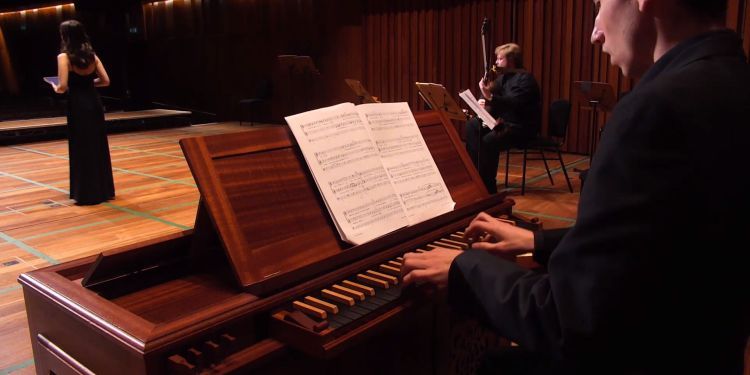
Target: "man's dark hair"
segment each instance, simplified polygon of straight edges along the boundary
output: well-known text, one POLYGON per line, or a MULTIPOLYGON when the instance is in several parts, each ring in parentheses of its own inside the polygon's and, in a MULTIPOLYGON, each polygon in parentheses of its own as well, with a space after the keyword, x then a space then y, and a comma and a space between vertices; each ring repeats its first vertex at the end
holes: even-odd
POLYGON ((725 19, 726 16, 728 0, 682 0, 680 2, 696 15, 702 15, 717 20, 725 19))

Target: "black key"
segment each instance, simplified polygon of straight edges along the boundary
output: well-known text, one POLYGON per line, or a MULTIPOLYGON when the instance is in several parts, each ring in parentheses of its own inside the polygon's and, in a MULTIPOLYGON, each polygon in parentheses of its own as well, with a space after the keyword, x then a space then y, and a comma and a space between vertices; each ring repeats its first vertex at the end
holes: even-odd
POLYGON ((372 311, 363 308, 357 305, 354 306, 351 306, 349 310, 353 312, 357 313, 363 316, 366 315, 372 311))
POLYGON ((360 319, 362 315, 357 313, 350 310, 350 308, 343 308, 345 309, 341 309, 340 313, 338 315, 344 316, 352 320, 360 319))
POLYGON ((382 305, 379 305, 371 301, 372 298, 374 298, 376 297, 372 297, 370 298, 369 298, 359 304, 358 305, 366 309, 368 309, 371 311, 373 311, 380 307, 382 305))
POLYGON ((340 316, 339 314, 335 314, 337 315, 333 315, 328 319, 331 325, 335 325, 342 326, 351 322, 353 320, 344 316, 340 316))
POLYGON ((375 297, 371 297, 369 300, 374 304, 375 304, 379 307, 384 305, 392 301, 392 300, 381 298, 380 296, 376 295, 375 297))

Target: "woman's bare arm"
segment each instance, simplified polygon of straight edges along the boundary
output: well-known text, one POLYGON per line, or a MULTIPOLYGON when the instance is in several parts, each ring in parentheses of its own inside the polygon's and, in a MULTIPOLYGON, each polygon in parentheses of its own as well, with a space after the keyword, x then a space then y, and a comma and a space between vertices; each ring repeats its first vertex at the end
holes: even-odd
POLYGON ((95 55, 96 70, 98 78, 95 79, 94 82, 95 87, 105 87, 110 85, 110 80, 103 64, 99 58, 95 55))
POLYGON ((57 58, 59 85, 52 85, 55 92, 60 94, 64 93, 68 90, 69 70, 70 69, 69 64, 70 64, 68 56, 64 53, 60 53, 57 58))

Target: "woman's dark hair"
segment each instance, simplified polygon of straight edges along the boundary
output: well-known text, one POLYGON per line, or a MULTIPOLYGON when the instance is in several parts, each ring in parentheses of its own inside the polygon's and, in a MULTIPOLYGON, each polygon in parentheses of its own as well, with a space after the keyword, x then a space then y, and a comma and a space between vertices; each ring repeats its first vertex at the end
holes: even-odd
POLYGON ((73 20, 68 20, 61 23, 59 28, 61 37, 61 52, 66 53, 74 66, 83 69, 87 68, 94 60, 95 53, 89 39, 84 27, 79 21, 73 20))

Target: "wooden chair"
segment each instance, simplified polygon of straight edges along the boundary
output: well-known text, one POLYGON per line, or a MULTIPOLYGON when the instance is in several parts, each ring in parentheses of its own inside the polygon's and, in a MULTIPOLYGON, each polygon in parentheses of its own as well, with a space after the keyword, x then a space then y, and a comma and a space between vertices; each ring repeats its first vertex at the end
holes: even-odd
POLYGON ((253 124, 253 115, 254 107, 266 102, 271 98, 272 92, 272 86, 270 80, 264 79, 257 86, 253 97, 239 100, 240 118, 240 125, 242 125, 244 115, 247 113, 251 127, 253 124))
POLYGON ((521 192, 523 196, 525 193, 527 161, 532 160, 542 160, 544 164, 550 182, 554 185, 554 181, 551 175, 547 160, 551 160, 545 156, 545 152, 553 152, 557 153, 557 159, 565 176, 570 192, 574 191, 561 155, 561 148, 565 141, 569 120, 571 108, 570 102, 566 100, 558 100, 550 103, 549 118, 548 136, 539 136, 527 142, 520 151, 511 149, 508 150, 506 155, 505 176, 505 186, 508 187, 508 178, 510 154, 523 154, 523 166, 521 192), (534 157, 529 157, 530 153, 534 157))

